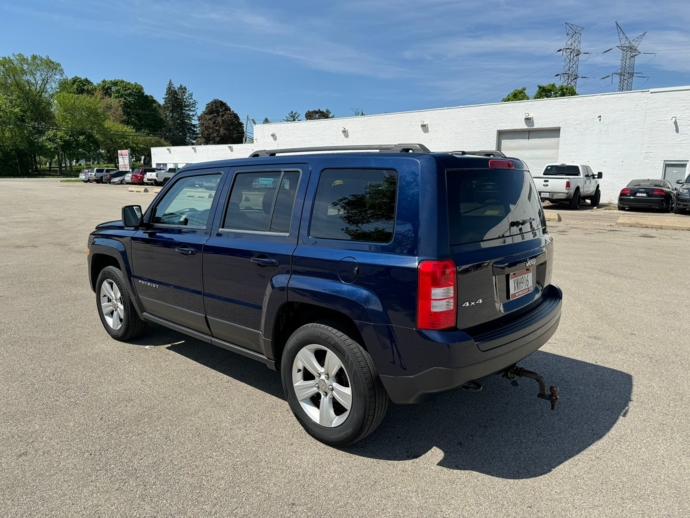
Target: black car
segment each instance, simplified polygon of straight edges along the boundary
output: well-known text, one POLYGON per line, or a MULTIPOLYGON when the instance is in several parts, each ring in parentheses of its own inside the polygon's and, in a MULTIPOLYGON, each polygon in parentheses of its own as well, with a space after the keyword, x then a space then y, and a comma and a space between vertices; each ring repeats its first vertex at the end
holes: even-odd
POLYGON ((690 210, 690 175, 688 175, 684 182, 682 180, 678 180, 679 187, 678 185, 676 192, 676 196, 674 206, 674 211, 676 214, 680 214, 690 210))
POLYGON ((669 212, 673 209, 675 196, 675 189, 667 180, 661 179, 637 179, 631 181, 625 188, 620 191, 618 202, 618 209, 622 210, 630 208, 636 208, 657 209, 665 212, 669 212))

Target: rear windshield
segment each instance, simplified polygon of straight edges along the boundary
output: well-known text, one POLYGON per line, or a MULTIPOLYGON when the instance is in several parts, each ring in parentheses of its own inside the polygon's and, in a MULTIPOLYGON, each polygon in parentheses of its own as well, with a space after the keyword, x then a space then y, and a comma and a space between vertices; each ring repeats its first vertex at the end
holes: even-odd
POLYGON ((543 175, 546 176, 551 175, 574 176, 580 176, 579 167, 574 165, 550 165, 545 168, 543 175))
POLYGON ((666 188, 669 186, 662 180, 632 180, 628 185, 628 187, 645 187, 662 188, 666 188))
POLYGON ((450 245, 454 245, 478 242, 534 232, 545 226, 540 199, 528 171, 518 170, 449 170, 446 174, 447 178, 450 245))

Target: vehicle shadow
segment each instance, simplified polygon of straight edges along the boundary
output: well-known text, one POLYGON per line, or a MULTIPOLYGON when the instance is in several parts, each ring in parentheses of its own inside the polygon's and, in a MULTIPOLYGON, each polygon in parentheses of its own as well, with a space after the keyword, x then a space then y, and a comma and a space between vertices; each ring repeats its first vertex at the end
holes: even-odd
MULTIPOLYGON (((450 469, 469 470, 496 477, 510 479, 526 479, 545 475, 593 445, 610 431, 619 419, 627 415, 633 388, 633 377, 625 372, 545 352, 538 351, 522 362, 522 366, 545 376, 548 384, 558 385, 560 392, 560 400, 555 411, 550 411, 549 402, 536 398, 538 387, 536 382, 525 378, 519 379, 517 388, 497 375, 483 381, 483 391, 474 393, 457 390, 439 394, 418 405, 391 405, 382 426, 372 436, 344 450, 354 455, 392 461, 404 461, 418 458, 436 448, 444 454, 438 465, 450 469)), ((133 342, 142 345, 165 345, 169 350, 277 398, 284 399, 280 375, 258 362, 156 325, 155 332, 150 332, 133 342)))
MULTIPOLYGON (((596 207, 591 206, 588 202, 582 202, 578 210, 573 210, 573 212, 588 211, 598 210, 602 210, 614 204, 601 203, 596 207)), ((567 203, 543 203, 542 205, 544 210, 565 210, 570 211, 567 203)))
POLYGON ((418 405, 391 405, 386 418, 377 433, 348 449, 351 453, 371 458, 402 461, 420 457, 435 447, 444 453, 439 465, 450 469, 469 470, 505 479, 525 479, 544 475, 588 448, 606 435, 620 418, 627 415, 633 387, 633 377, 627 373, 553 354, 538 351, 521 363, 524 367, 544 375, 549 383, 559 386, 561 398, 555 411, 551 411, 549 403, 537 398, 538 387, 535 381, 522 378, 516 388, 497 375, 487 379, 481 392, 454 391, 436 395, 434 399, 418 405))
POLYGON ((267 368, 264 364, 218 347, 198 340, 156 324, 149 324, 150 328, 145 334, 129 343, 142 346, 164 346, 171 351, 243 383, 254 387, 276 398, 284 399, 280 375, 274 371, 267 368))

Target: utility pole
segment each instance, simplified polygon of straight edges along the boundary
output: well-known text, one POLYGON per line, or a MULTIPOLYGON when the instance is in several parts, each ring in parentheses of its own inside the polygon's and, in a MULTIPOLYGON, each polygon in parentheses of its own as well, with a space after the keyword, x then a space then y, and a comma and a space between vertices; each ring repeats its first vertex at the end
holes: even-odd
POLYGON ((637 49, 646 33, 646 32, 631 40, 626 35, 620 25, 616 22, 617 29, 620 43, 618 47, 621 51, 621 59, 620 70, 616 73, 619 77, 618 92, 632 90, 633 84, 633 80, 635 76, 635 58, 642 53, 637 49))

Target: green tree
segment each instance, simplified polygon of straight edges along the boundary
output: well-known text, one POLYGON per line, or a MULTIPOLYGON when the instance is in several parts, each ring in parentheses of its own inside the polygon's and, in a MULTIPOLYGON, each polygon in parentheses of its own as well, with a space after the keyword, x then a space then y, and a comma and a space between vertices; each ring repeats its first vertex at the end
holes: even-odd
POLYGON ((324 110, 318 109, 310 110, 305 113, 305 120, 313 120, 333 118, 333 114, 331 113, 329 109, 324 110))
POLYGON ((82 78, 78 76, 72 76, 74 77, 62 79, 59 83, 59 91, 62 92, 71 93, 79 95, 93 95, 96 91, 96 87, 93 82, 86 78, 82 78))
POLYGON ((267 117, 265 118, 264 119, 262 123, 265 124, 271 123, 271 122, 267 117))
POLYGON ((133 83, 119 79, 113 80, 103 80, 96 86, 103 96, 112 98, 120 101, 125 124, 132 127, 138 132, 142 132, 154 135, 160 134, 165 129, 165 122, 161 112, 161 105, 153 96, 146 94, 143 87, 137 83, 133 83))
POLYGON ((518 101, 529 100, 530 98, 526 91, 526 87, 522 87, 524 88, 516 89, 508 94, 504 99, 503 97, 502 102, 507 102, 518 101))
POLYGON ((197 128, 196 124, 197 112, 197 103, 194 99, 192 93, 188 91, 186 87, 182 85, 175 87, 170 79, 167 86, 162 107, 162 113, 165 123, 163 134, 163 138, 175 146, 189 145, 194 143, 197 137, 197 128))
POLYGON ((197 141, 198 144, 229 144, 242 143, 245 129, 243 124, 236 112, 231 109, 228 104, 219 99, 215 99, 208 103, 198 119, 200 137, 197 141))
POLYGON ((297 112, 293 111, 290 111, 288 115, 285 117, 284 121, 288 122, 295 121, 300 121, 301 119, 301 114, 297 112))
MULTIPOLYGON (((53 124, 52 97, 57 90, 59 81, 65 76, 61 65, 47 57, 33 55, 28 57, 18 53, 12 56, 0 58, 0 94, 3 98, 3 110, 7 112, 4 116, 12 115, 12 147, 4 148, 2 155, 10 155, 17 167, 16 172, 24 174, 38 170, 38 156, 41 149, 41 138, 53 124)), ((9 171, 15 171, 14 164, 9 171)))
POLYGON ((537 90, 532 99, 540 99, 561 97, 574 96, 578 95, 575 88, 570 85, 557 85, 554 83, 546 85, 538 85, 537 90))

